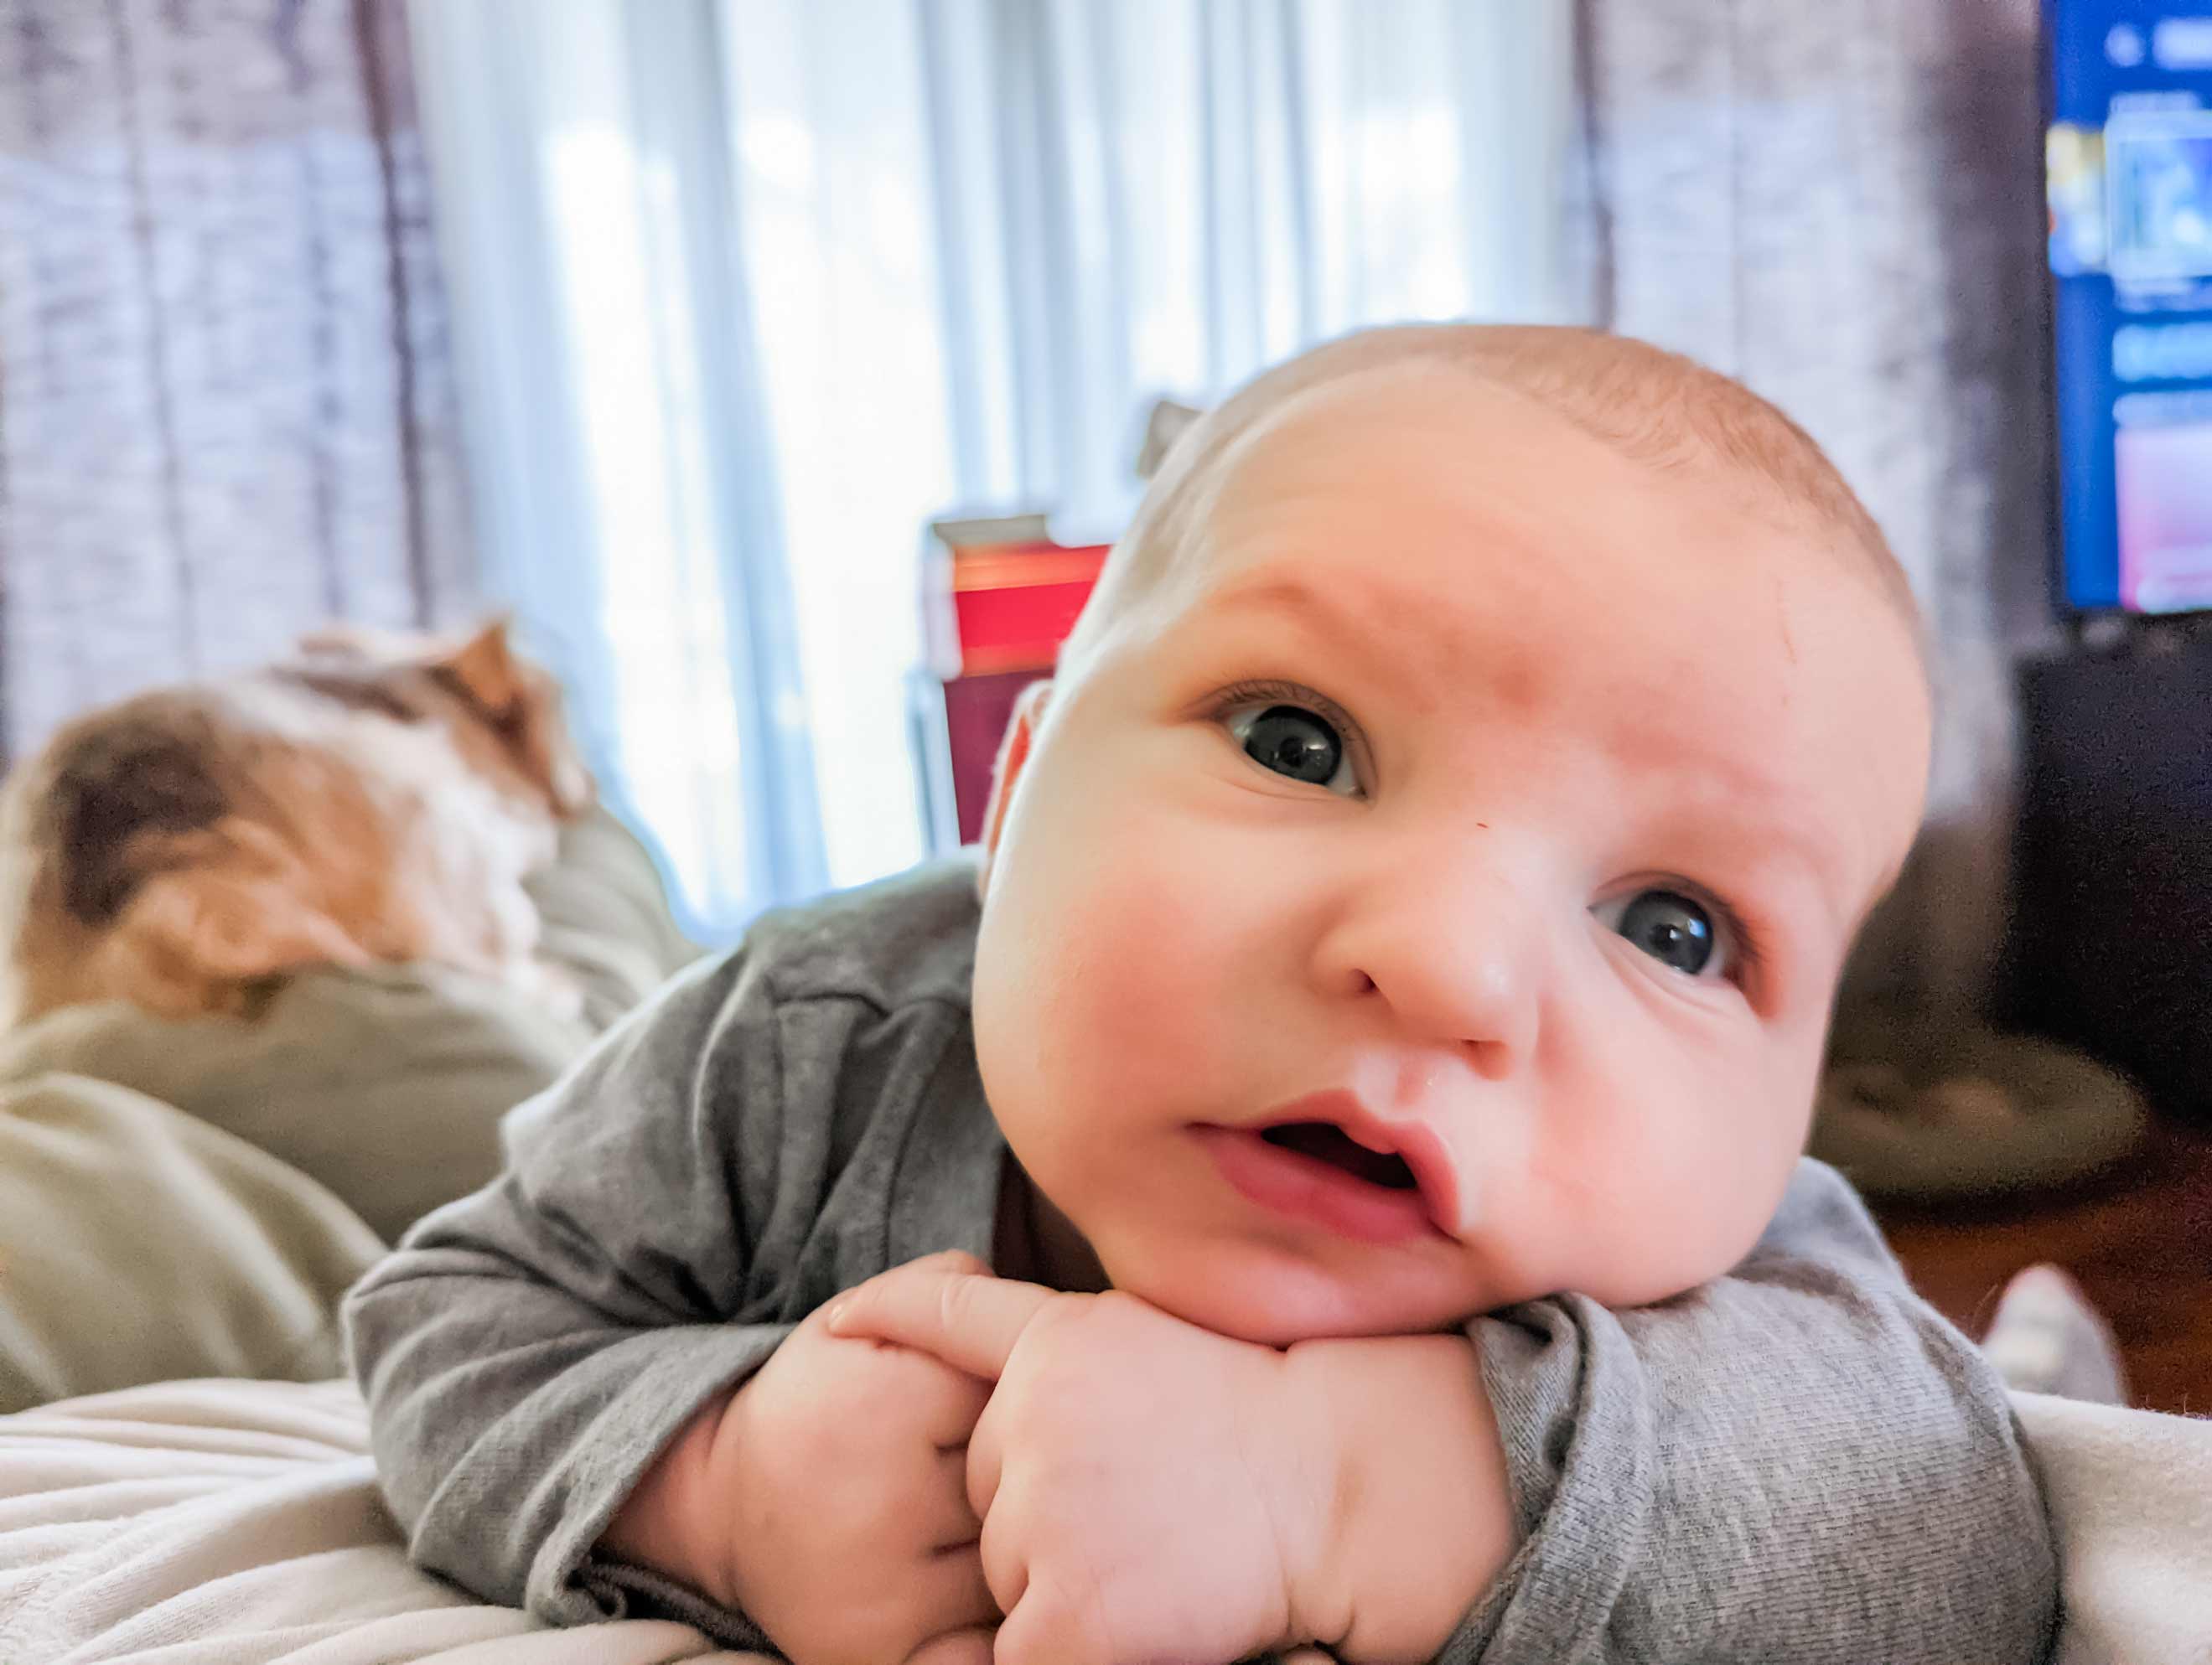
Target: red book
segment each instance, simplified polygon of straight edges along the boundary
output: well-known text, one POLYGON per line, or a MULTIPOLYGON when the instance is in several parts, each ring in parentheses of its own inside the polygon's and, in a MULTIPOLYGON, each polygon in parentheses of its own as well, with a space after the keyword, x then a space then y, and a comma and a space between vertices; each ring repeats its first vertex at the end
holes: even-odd
POLYGON ((922 742, 941 762, 960 840, 970 843, 980 835, 993 763, 1013 703, 1023 687, 1049 671, 1100 574, 1109 545, 1067 546, 1051 540, 1038 516, 1005 521, 939 522, 926 567, 925 637, 931 672, 941 686, 941 703, 927 724, 935 736, 922 742))
POLYGON ((1095 584, 1109 546, 1066 546, 1048 542, 942 548, 931 565, 929 648, 933 667, 940 676, 996 675, 1011 670, 1048 670, 1095 584))

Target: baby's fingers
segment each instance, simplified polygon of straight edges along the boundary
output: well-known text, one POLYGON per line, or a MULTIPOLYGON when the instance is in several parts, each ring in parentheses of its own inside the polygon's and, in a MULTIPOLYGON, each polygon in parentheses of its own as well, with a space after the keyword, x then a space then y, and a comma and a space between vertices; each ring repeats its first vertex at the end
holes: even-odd
POLYGON ((915 1348, 983 1381, 997 1380, 1016 1342, 1036 1314, 1057 1298, 1050 1290, 969 1269, 973 1258, 950 1253, 927 1257, 879 1274, 839 1298, 828 1311, 826 1326, 834 1336, 871 1338, 915 1348))
POLYGON ((998 1638, 994 1665, 1117 1665, 1096 1590, 1085 1601, 1071 1600, 1048 1586, 1030 1582, 1010 1607, 998 1638))
POLYGON ((998 1603, 991 1600, 991 1586, 982 1582, 982 1562, 971 1542, 921 1558, 914 1566, 914 1581, 904 1594, 894 1626, 895 1637, 921 1637, 926 1640, 907 1657, 907 1665, 986 1665, 991 1656, 991 1638, 998 1626, 998 1603))

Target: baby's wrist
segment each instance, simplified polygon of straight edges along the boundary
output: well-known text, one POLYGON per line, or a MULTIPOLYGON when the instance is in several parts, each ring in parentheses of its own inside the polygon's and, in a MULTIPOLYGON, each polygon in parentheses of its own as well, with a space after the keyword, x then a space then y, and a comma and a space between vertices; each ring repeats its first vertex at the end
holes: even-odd
POLYGON ((1293 1347, 1289 1356, 1322 1433, 1334 1506, 1292 1594, 1292 1610, 1306 1635, 1351 1665, 1432 1660, 1497 1577, 1511 1553, 1515 1533, 1503 1452, 1472 1346, 1464 1337, 1446 1335, 1316 1341, 1293 1347))
POLYGON ((1282 1642, 1328 1644, 1346 1633, 1351 1621, 1351 1586, 1342 1556, 1345 1497, 1353 1481, 1332 1376, 1336 1361, 1314 1350, 1315 1343, 1294 1346, 1281 1357, 1282 1420, 1261 1435, 1265 1445, 1251 1456, 1255 1472, 1274 1475, 1283 1490, 1270 1514, 1277 1523, 1291 1632, 1282 1642))
POLYGON ((732 1563, 730 1534, 723 1529, 729 1510, 716 1506, 718 1463, 727 1460, 734 1393, 723 1393, 700 1408, 660 1453, 617 1511, 599 1540, 599 1549, 617 1559, 664 1574, 724 1607, 736 1607, 736 1570, 732 1563))

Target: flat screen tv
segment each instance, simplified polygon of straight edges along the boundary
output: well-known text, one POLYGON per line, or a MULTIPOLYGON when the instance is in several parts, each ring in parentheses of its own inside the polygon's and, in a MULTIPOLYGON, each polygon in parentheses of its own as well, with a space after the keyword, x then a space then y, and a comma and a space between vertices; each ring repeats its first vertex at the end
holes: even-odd
POLYGON ((2070 609, 2168 613, 2212 609, 2212 0, 2043 0, 2050 120, 2046 142, 2061 547, 2060 597, 2070 609))

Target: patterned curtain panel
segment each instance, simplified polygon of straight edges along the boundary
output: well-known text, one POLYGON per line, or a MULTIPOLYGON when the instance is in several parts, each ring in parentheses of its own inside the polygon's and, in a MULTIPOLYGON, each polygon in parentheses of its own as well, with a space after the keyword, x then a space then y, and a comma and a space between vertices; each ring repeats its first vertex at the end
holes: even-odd
POLYGON ((306 627, 331 617, 392 625, 447 622, 472 610, 452 383, 398 0, 0 0, 0 742, 16 756, 70 712, 146 685, 266 657, 306 627))
POLYGON ((1583 0, 1579 21, 1593 214, 1590 273, 1599 316, 1742 378, 1790 412, 1826 446, 1881 520, 1914 581, 1935 640, 1941 713, 1930 826, 1904 887, 1871 929, 1853 975, 1858 993, 1899 998, 1934 1015, 1962 1016, 1984 996, 2000 929, 2015 756, 2008 664, 2019 648, 2048 634, 2041 160, 2035 0, 1583 0))

